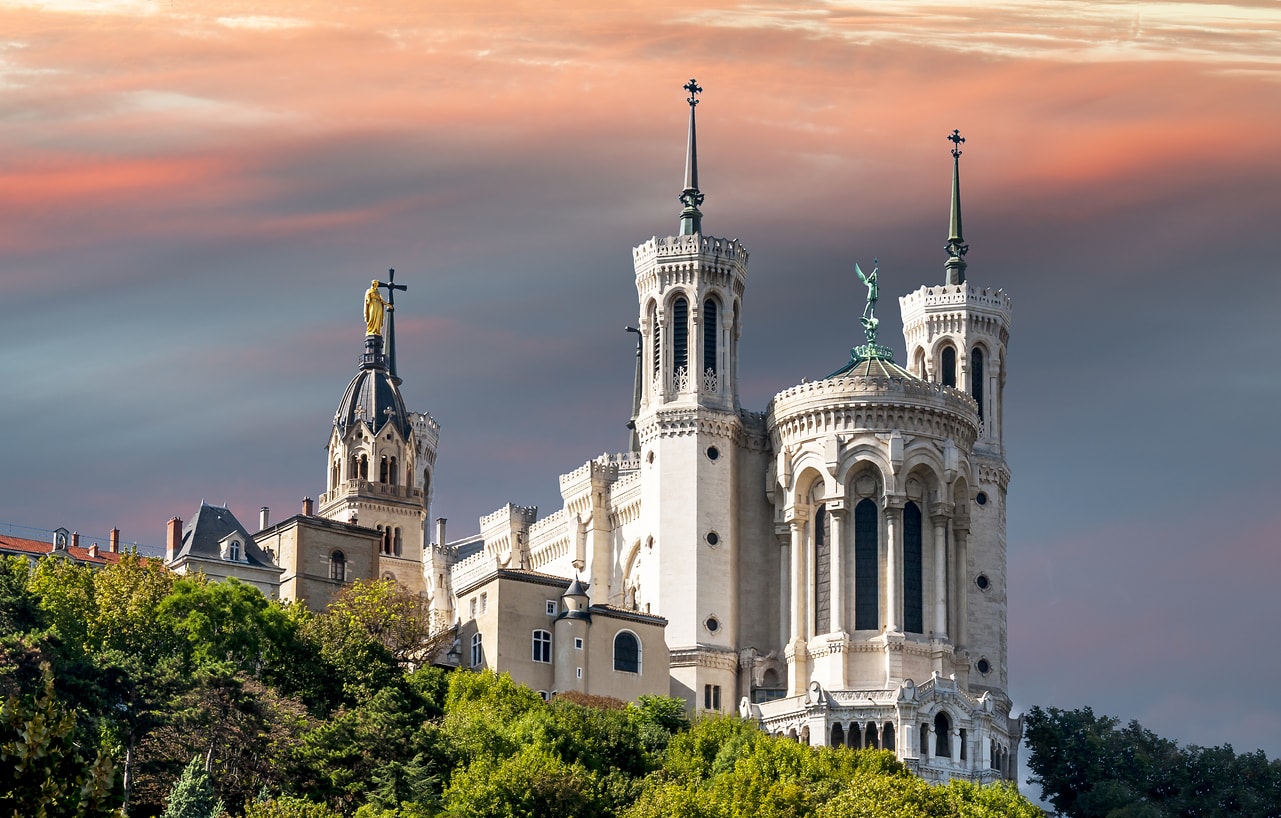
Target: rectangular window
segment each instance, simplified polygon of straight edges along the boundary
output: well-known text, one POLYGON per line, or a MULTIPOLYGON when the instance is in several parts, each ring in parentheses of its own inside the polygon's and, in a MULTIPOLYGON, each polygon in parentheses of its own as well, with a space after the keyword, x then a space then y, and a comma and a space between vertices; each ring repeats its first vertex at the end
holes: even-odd
POLYGON ((470 618, 475 619, 477 615, 477 599, 474 597, 470 599, 469 606, 470 618))
POLYGON ((574 638, 574 648, 578 650, 583 649, 583 639, 578 637, 574 638))
POLYGON ((550 632, 540 629, 533 632, 532 643, 532 658, 535 663, 551 663, 551 650, 552 636, 550 632))
POLYGON ((704 709, 711 710, 720 710, 721 704, 721 687, 718 685, 709 685, 704 685, 704 709))
POLYGON ((557 602, 553 600, 546 600, 546 614, 549 616, 554 616, 558 614, 557 602))
POLYGON ((579 667, 575 670, 577 670, 577 678, 580 679, 583 677, 583 672, 581 667, 579 667))
POLYGON ((480 596, 480 613, 485 614, 487 610, 487 593, 482 592, 480 596))

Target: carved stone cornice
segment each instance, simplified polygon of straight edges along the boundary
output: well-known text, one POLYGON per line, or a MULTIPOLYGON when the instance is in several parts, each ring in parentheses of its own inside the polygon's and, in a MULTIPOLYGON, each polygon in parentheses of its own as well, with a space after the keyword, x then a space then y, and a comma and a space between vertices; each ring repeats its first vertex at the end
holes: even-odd
POLYGON ((998 485, 1002 490, 1007 490, 1011 477, 1010 471, 1003 459, 998 459, 976 457, 975 462, 979 484, 998 485))
POLYGON ((670 667, 688 667, 692 666, 723 670, 736 671, 739 665, 738 654, 734 651, 726 649, 703 646, 670 649, 670 667))
POLYGON ((656 439, 690 436, 697 434, 709 434, 728 439, 733 444, 741 446, 744 441, 743 422, 738 414, 699 406, 664 408, 638 418, 637 430, 642 446, 656 439))

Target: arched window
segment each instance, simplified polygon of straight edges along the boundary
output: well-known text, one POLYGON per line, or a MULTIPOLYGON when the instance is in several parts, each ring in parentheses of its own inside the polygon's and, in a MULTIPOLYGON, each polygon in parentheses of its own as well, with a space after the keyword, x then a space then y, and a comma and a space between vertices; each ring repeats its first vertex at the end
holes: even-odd
POLYGON ((903 580, 904 628, 908 633, 923 633, 923 609, 922 516, 919 506, 914 502, 910 501, 905 504, 903 515, 903 580))
POLYGON ((875 748, 879 749, 880 745, 876 729, 875 724, 869 722, 866 727, 865 734, 865 740, 863 746, 870 749, 875 748))
POLYGON ((613 666, 615 671, 634 673, 639 673, 641 666, 641 645, 639 639, 632 633, 628 631, 620 631, 614 638, 614 655, 613 666))
POLYGON ((704 301, 702 322, 703 330, 703 360, 702 369, 703 373, 710 372, 714 375, 717 371, 717 343, 719 328, 717 302, 710 298, 704 301))
POLYGON ((431 474, 430 469, 425 469, 423 475, 423 497, 429 499, 431 496, 431 474))
POLYGON ((551 655, 552 635, 549 631, 538 629, 533 631, 532 640, 532 660, 537 663, 548 663, 552 662, 551 655))
POLYGON ((951 721, 945 713, 939 712, 935 717, 933 725, 935 740, 935 756, 951 758, 951 721))
POLYGON ((384 455, 380 459, 379 483, 386 484, 389 482, 389 462, 388 457, 384 455))
POLYGON ((330 491, 336 489, 340 479, 339 475, 340 471, 339 461, 335 460, 331 466, 330 481, 330 491))
POLYGON ((826 511, 825 505, 819 505, 814 520, 814 599, 815 633, 827 633, 830 629, 830 581, 831 577, 830 518, 826 511))
POLYGON ((397 458, 393 456, 389 460, 389 477, 388 482, 394 486, 398 485, 398 463, 397 458))
POLYGON ((925 356, 925 352, 923 348, 916 348, 912 362, 912 372, 918 377, 923 379, 926 377, 925 356))
POLYGON ((403 545, 401 527, 395 527, 394 532, 392 553, 397 557, 402 556, 403 545))
POLYGON ((983 352, 978 346, 971 351, 970 370, 970 393, 978 405, 978 412, 981 421, 984 416, 983 383, 984 359, 983 352))
POLYGON ((652 332, 652 342, 651 346, 652 362, 652 371, 656 377, 661 371, 662 356, 661 351, 662 329, 657 317, 657 311, 655 306, 651 303, 649 311, 649 322, 652 332))
POLYGON ((344 553, 339 550, 334 550, 330 556, 330 580, 341 581, 346 581, 346 562, 344 553))
POLYGON ((352 454, 350 470, 348 475, 348 479, 358 479, 360 476, 360 466, 361 454, 352 454))
POLYGON ((229 543, 228 554, 228 559, 231 561, 241 561, 241 543, 237 540, 233 540, 229 543))
POLYGON ((368 481, 369 469, 368 456, 365 454, 360 454, 359 459, 359 479, 368 481))
POLYGON ((673 356, 673 370, 679 382, 683 370, 687 375, 689 366, 688 345, 688 303, 684 297, 679 297, 674 301, 672 310, 673 356))
POLYGON ((855 630, 879 630, 879 619, 878 511, 875 503, 866 497, 855 506, 855 630))
POLYGON ((882 749, 893 751, 895 748, 895 737, 894 726, 892 722, 887 722, 883 724, 882 735, 882 749))
POLYGON ((949 345, 944 347, 941 354, 941 381, 943 385, 955 388, 957 384, 956 373, 956 350, 949 345))
POLYGON ((832 724, 830 742, 829 746, 834 747, 839 747, 844 746, 845 740, 844 728, 840 723, 832 724))
POLYGON ((476 632, 471 639, 471 667, 476 668, 482 665, 484 658, 482 639, 482 634, 476 632))

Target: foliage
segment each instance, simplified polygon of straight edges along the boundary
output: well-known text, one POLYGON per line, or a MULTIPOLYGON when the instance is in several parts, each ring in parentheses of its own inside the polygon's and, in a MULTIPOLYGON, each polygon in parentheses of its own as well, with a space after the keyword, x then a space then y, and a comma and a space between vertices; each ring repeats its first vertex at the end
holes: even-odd
POLYGON ((1261 751, 1238 755, 1227 745, 1212 748, 1186 747, 1152 733, 1133 720, 1122 728, 1114 717, 1096 716, 1090 708, 1069 711, 1033 707, 1024 717, 1025 735, 1030 751, 1028 766, 1049 801, 1063 814, 1072 818, 1152 818, 1163 816, 1220 816, 1245 814, 1281 818, 1281 761, 1269 761, 1261 751))
POLYGON ((119 812, 110 807, 114 778, 110 759, 99 750, 91 761, 73 741, 74 715, 63 708, 55 699, 52 676, 47 665, 43 669, 43 688, 34 701, 24 702, 14 693, 0 706, 0 816, 22 818, 114 816, 119 812))
POLYGON ((244 814, 244 818, 341 818, 340 814, 331 810, 324 804, 289 796, 282 796, 278 798, 265 800, 247 805, 244 814))
POLYGON ((208 775, 198 757, 194 757, 184 769, 181 775, 171 789, 162 818, 213 818, 225 814, 223 804, 216 796, 208 775))

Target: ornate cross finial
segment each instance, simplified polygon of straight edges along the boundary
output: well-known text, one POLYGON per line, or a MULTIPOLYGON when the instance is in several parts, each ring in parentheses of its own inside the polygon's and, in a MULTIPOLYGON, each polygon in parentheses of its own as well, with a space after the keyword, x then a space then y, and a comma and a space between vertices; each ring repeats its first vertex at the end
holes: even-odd
POLYGON ((960 144, 965 143, 965 138, 960 136, 958 129, 954 129, 951 135, 947 136, 947 140, 953 142, 954 146, 951 152, 954 157, 959 157, 962 153, 959 148, 960 144))
POLYGON ((695 79, 691 78, 688 83, 683 86, 683 89, 690 92, 690 96, 687 100, 691 107, 696 106, 699 101, 695 96, 703 91, 702 87, 698 85, 695 79))
POLYGON ((388 313, 387 354, 389 366, 389 373, 392 379, 398 386, 401 382, 396 372, 394 317, 394 295, 396 290, 407 291, 407 285, 395 284, 394 279, 395 269, 391 268, 388 272, 388 282, 378 282, 376 286, 388 289, 387 309, 388 313))

